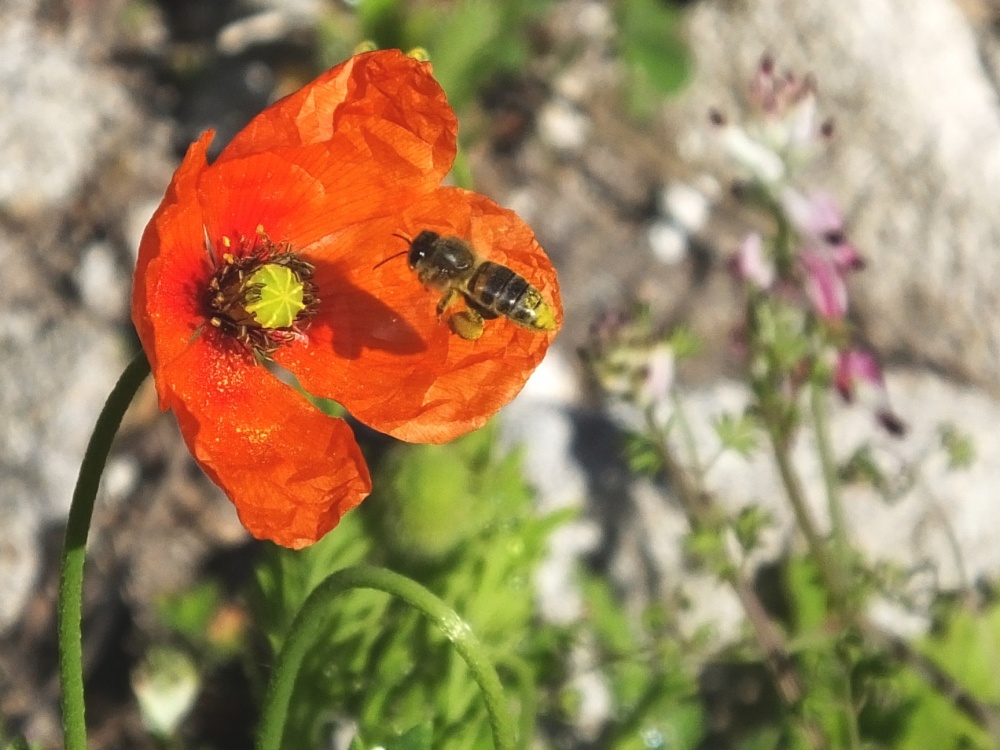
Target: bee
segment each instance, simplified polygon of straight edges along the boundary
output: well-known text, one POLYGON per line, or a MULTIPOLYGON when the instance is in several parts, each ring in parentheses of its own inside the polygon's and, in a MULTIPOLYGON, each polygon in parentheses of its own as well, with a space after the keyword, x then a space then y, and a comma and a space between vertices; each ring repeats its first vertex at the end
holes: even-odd
POLYGON ((426 288, 444 293, 436 307, 439 317, 463 297, 468 309, 448 317, 449 328, 464 340, 476 340, 483 334, 486 320, 503 317, 528 330, 539 332, 551 331, 556 328, 555 312, 539 291, 520 275, 506 266, 480 257, 468 242, 456 236, 442 236, 430 230, 423 230, 411 241, 408 253, 408 264, 426 288))

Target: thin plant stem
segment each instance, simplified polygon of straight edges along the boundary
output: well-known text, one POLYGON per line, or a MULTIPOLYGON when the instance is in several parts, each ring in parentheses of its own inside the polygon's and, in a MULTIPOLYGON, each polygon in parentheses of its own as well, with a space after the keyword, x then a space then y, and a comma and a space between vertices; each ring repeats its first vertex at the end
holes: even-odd
MULTIPOLYGON (((732 564, 726 577, 740 600, 781 696, 787 705, 794 706, 800 702, 804 694, 802 684, 795 672, 782 635, 770 618, 749 581, 740 571, 738 565, 732 564)), ((676 492, 689 523, 693 531, 707 530, 720 534, 724 533, 724 522, 710 495, 695 484, 690 473, 676 458, 666 435, 649 419, 646 425, 656 437, 665 472, 676 492)))
POLYGON ((360 565, 344 569, 327 577, 310 594, 292 624, 287 640, 282 648, 265 698, 256 746, 258 750, 279 750, 295 681, 306 652, 315 641, 331 609, 331 601, 341 593, 354 588, 367 588, 382 591, 397 597, 421 612, 443 632, 466 662, 483 693, 491 724, 494 746, 498 750, 514 750, 516 739, 515 724, 505 704, 502 685, 482 646, 469 627, 448 605, 415 581, 382 568, 360 565))
POLYGON ((845 728, 849 743, 849 750, 862 750, 863 746, 858 720, 858 712, 856 708, 850 671, 851 665, 848 659, 841 658, 840 664, 842 671, 839 676, 843 692, 844 718, 845 728))
POLYGON ((699 459, 697 445, 692 431, 690 422, 687 418, 683 403, 675 389, 671 394, 674 410, 678 417, 677 423, 688 454, 688 459, 693 472, 696 477, 703 478, 705 471, 699 459))
POLYGON ((765 423, 783 484, 797 524, 805 537, 807 544, 836 610, 843 616, 850 618, 851 613, 847 611, 847 598, 846 589, 840 569, 829 553, 826 543, 818 530, 807 503, 801 481, 791 462, 789 441, 780 437, 778 429, 765 418, 765 423))
POLYGON ((827 418, 826 401, 826 389, 815 382, 811 389, 811 404, 817 445, 827 497, 828 509, 831 525, 831 534, 835 554, 842 567, 845 563, 847 550, 846 529, 835 460, 830 442, 829 423, 827 418))
POLYGON ((58 637, 60 678, 65 750, 86 750, 86 735, 81 625, 83 575, 86 553, 86 544, 99 485, 115 434, 127 409, 139 387, 151 370, 145 353, 140 352, 126 368, 108 398, 99 416, 84 455, 70 507, 61 562, 58 611, 58 637))
MULTIPOLYGON (((793 712, 798 712, 805 695, 805 688, 796 670, 783 635, 770 617, 752 584, 734 561, 723 575, 723 579, 732 587, 740 602, 779 694, 786 706, 793 712)), ((707 530, 721 535, 726 531, 725 517, 710 494, 693 481, 690 473, 675 457, 665 433, 657 428, 653 420, 647 420, 647 428, 656 436, 665 473, 673 485, 689 523, 693 531, 707 530)), ((827 744, 822 732, 813 722, 804 719, 802 728, 809 747, 815 750, 824 750, 827 744)))

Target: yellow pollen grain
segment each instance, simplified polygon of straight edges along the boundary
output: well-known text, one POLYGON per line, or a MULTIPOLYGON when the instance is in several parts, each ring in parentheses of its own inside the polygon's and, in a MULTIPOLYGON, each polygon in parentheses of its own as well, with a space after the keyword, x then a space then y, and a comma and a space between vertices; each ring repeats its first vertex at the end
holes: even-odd
POLYGON ((231 247, 232 245, 231 239, 227 236, 223 236, 222 239, 222 245, 227 248, 231 247))

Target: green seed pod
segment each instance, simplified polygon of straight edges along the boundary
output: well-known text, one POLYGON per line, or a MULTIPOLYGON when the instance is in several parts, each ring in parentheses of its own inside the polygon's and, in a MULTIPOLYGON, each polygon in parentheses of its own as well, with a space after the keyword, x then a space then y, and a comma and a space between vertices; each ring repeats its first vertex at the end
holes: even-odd
POLYGON ((245 305, 245 309, 253 314, 258 324, 265 329, 272 329, 290 327, 294 322, 298 314, 305 308, 303 284, 297 275, 286 266, 272 263, 262 266, 247 279, 247 288, 255 291, 249 296, 253 299, 245 305))

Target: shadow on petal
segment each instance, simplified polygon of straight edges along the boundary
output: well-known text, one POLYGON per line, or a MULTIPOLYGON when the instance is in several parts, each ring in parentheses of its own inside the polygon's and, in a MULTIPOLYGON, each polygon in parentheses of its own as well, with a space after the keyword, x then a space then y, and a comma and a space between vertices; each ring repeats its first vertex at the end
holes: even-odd
POLYGON ((324 291, 325 310, 320 313, 332 330, 332 343, 334 351, 341 358, 355 360, 362 356, 365 350, 376 350, 401 355, 412 355, 427 350, 427 344, 417 330, 407 321, 402 313, 394 309, 368 291, 351 282, 335 265, 327 265, 322 263, 316 263, 316 278, 324 291))

